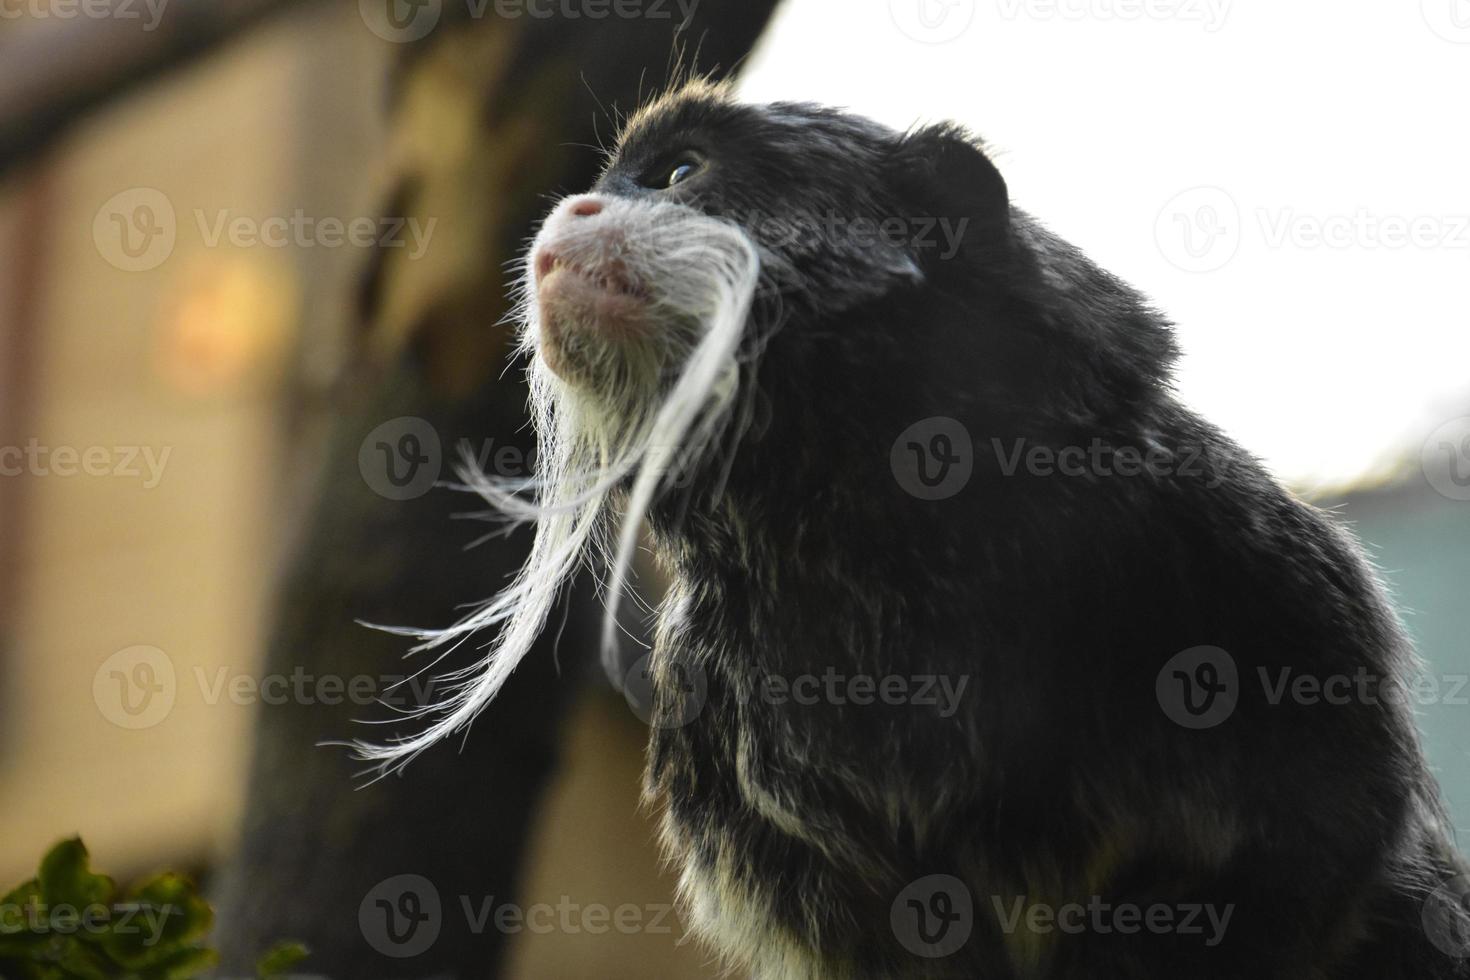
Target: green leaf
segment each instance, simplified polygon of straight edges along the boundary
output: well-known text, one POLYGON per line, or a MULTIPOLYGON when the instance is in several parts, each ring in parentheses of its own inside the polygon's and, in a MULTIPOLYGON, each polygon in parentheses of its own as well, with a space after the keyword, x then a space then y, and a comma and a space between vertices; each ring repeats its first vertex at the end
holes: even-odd
MULTIPOLYGON (((60 842, 42 860, 39 875, 0 897, 0 980, 196 980, 216 968, 218 955, 200 944, 213 926, 214 912, 185 877, 166 873, 141 883, 119 899, 115 882, 90 870, 88 853, 78 838, 60 842)), ((259 960, 258 975, 266 980, 279 977, 308 955, 305 946, 282 942, 259 960)))
POLYGON ((42 860, 38 880, 44 901, 51 906, 68 906, 80 910, 95 904, 105 905, 111 902, 116 890, 115 884, 109 877, 91 873, 87 849, 78 838, 72 838, 56 845, 42 860))
POLYGON ((262 956, 257 965, 257 975, 260 980, 275 980, 308 957, 310 949, 298 942, 281 942, 262 956))
POLYGON ((72 980, 111 980, 117 976, 115 965, 100 951, 84 944, 75 936, 59 937, 49 954, 48 958, 63 971, 63 975, 72 980))
POLYGON ((190 946, 207 935, 213 924, 214 911, 197 893, 193 884, 184 877, 173 874, 162 874, 131 890, 125 899, 115 906, 117 913, 106 941, 108 953, 122 965, 140 970, 164 962, 181 948, 190 946))

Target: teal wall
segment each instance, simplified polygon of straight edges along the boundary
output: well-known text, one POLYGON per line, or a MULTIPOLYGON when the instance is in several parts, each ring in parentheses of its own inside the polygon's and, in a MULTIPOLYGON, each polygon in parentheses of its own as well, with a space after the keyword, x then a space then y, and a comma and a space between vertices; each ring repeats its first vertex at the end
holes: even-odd
POLYGON ((1416 704, 1430 760, 1439 777, 1464 850, 1470 853, 1470 503, 1450 500, 1437 494, 1421 479, 1391 490, 1351 496, 1334 510, 1353 526, 1389 583, 1426 666, 1426 673, 1439 683, 1439 703, 1416 704))

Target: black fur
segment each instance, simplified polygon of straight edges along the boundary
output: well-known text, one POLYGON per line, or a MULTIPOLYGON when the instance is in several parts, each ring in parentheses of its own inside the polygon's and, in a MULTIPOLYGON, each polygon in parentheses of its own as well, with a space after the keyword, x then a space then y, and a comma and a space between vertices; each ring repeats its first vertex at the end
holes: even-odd
MULTIPOLYGON (((769 943, 813 950, 812 975, 872 978, 1470 978, 1470 964, 1435 947, 1421 922, 1427 895, 1465 869, 1450 843, 1409 711, 1388 699, 1355 697, 1345 704, 1271 703, 1259 675, 1366 676, 1385 694, 1412 668, 1412 651, 1361 550, 1330 518, 1284 491, 1250 456, 1175 400, 1168 379, 1176 353, 1169 325, 1141 296, 1009 204, 1003 180, 974 139, 949 126, 904 133, 811 105, 744 106, 699 87, 666 99, 634 120, 596 192, 626 196, 660 195, 745 224, 766 248, 766 277, 750 330, 749 414, 731 458, 660 502, 654 527, 676 583, 655 656, 657 712, 650 752, 649 794, 667 808, 673 860, 769 912, 769 943), (1235 911, 1217 946, 1176 932, 1004 934, 995 908, 1025 903, 1210 904, 1235 911), (920 705, 778 704, 759 692, 763 680, 826 673, 970 678, 953 716, 920 705), (1197 731, 1178 726, 1161 707, 1155 680, 1174 655, 1204 644, 1228 650, 1241 677, 1238 708, 1222 725, 1197 731), (941 500, 918 500, 895 479, 889 449, 910 425, 939 415, 959 421, 973 438, 975 474, 961 492, 941 500), (935 873, 958 877, 974 899, 973 934, 958 952, 934 959, 914 955, 890 926, 893 904, 909 883, 935 873), (1008 465, 1014 447, 1094 447, 1085 476, 1050 475, 1008 465), (663 191, 648 177, 689 148, 707 162, 695 178, 663 191), (832 218, 901 219, 909 235, 876 242, 832 218), (1170 460, 1151 474, 1106 475, 1121 449, 1170 460), (932 217, 964 231, 958 252, 915 240, 932 217), (694 675, 707 691, 686 725, 677 679, 694 675)), ((760 964, 762 951, 734 949, 736 965, 760 964)))

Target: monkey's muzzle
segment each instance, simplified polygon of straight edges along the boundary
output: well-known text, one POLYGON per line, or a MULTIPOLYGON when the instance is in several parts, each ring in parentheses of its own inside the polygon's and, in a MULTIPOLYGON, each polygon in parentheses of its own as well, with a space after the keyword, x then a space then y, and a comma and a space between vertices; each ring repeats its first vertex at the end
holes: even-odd
POLYGON ((633 341, 646 336, 652 315, 651 292, 626 259, 628 229, 623 228, 597 196, 586 195, 568 199, 549 217, 532 254, 534 295, 539 312, 540 353, 549 368, 569 381, 575 362, 585 367, 589 355, 610 344, 633 341))

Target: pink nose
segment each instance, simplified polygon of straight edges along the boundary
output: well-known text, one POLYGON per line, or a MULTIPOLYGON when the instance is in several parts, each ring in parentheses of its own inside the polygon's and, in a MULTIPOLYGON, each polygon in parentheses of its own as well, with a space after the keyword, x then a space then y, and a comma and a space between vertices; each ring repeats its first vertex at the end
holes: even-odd
POLYGON ((603 212, 605 206, 599 199, 592 197, 583 197, 576 201, 570 209, 570 214, 575 217, 593 217, 603 212))

